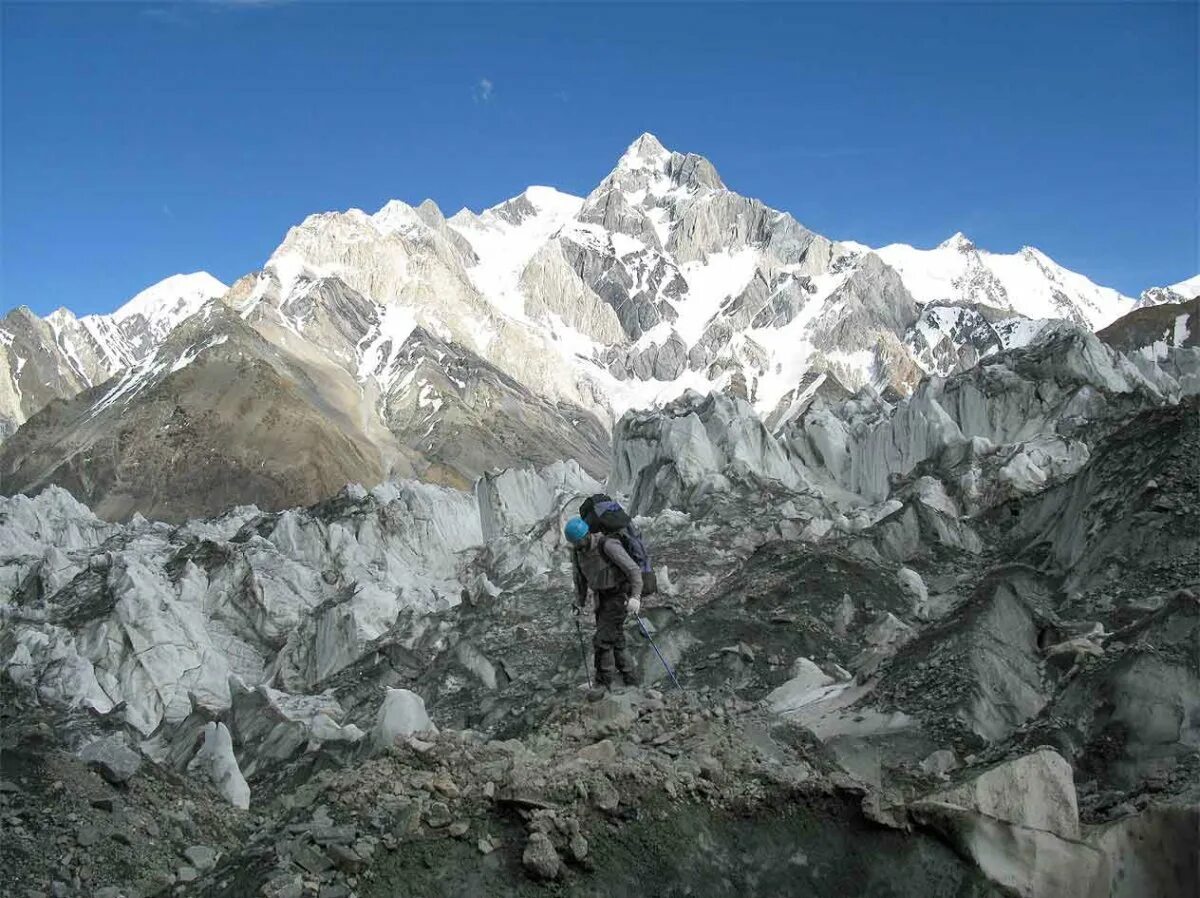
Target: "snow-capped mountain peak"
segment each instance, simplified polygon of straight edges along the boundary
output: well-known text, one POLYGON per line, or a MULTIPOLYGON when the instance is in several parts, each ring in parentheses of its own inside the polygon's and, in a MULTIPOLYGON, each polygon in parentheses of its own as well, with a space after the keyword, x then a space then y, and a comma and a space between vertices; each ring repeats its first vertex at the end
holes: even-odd
POLYGON ((939 244, 937 250, 953 250, 961 253, 965 253, 976 249, 974 242, 969 239, 964 233, 958 231, 946 240, 939 244))
POLYGON ((155 331, 165 334, 181 321, 193 314, 206 302, 222 295, 229 290, 227 286, 207 272, 199 271, 188 274, 177 274, 164 279, 140 292, 114 312, 111 317, 115 322, 120 323, 141 314, 155 331))
POLYGON ((662 172, 666 169, 672 155, 671 151, 667 150, 654 134, 645 132, 636 139, 627 149, 617 164, 617 170, 626 171, 633 171, 645 169, 662 172))
POLYGON ((886 263, 900 273, 909 292, 921 304, 938 302, 979 304, 1016 313, 1032 319, 1063 318, 1096 330, 1105 326, 1132 309, 1133 300, 1110 288, 1099 286, 1082 275, 1064 268, 1039 249, 1028 245, 1014 254, 995 253, 980 249, 963 234, 957 233, 933 249, 923 250, 904 244, 893 244, 874 250, 886 263))
POLYGON ((1190 278, 1168 286, 1160 286, 1152 287, 1142 292, 1136 304, 1137 309, 1164 304, 1177 304, 1200 296, 1200 273, 1190 278))
POLYGON ((377 212, 371 216, 371 221, 381 232, 404 231, 420 227, 422 223, 418 210, 404 202, 394 199, 389 201, 377 212))

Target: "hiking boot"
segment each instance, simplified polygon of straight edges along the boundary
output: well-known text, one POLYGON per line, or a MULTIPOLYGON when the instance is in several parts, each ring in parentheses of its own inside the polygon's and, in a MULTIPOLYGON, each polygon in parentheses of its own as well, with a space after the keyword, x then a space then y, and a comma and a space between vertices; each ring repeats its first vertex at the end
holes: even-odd
POLYGON ((590 702, 595 702, 601 700, 609 694, 611 689, 610 685, 606 684, 597 684, 586 693, 586 699, 590 702))

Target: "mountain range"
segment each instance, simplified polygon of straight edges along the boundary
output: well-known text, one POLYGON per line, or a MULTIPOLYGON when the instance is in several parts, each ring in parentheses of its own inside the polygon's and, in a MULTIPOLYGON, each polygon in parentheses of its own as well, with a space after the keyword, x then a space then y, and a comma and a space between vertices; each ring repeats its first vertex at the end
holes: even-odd
POLYGON ((1138 305, 1180 302, 1197 281, 1148 290, 1138 301, 1093 283, 1030 247, 1011 255, 988 253, 959 233, 930 251, 897 244, 876 249, 815 234, 788 214, 728 189, 707 158, 670 151, 645 133, 585 198, 538 186, 479 214, 464 209, 448 219, 430 199, 415 207, 393 200, 372 215, 356 209, 312 215, 290 230, 262 268, 227 286, 203 272, 171 277, 147 289, 112 314, 77 317, 63 308, 42 319, 23 306, 0 321, 0 492, 35 492, 52 483, 65 486, 105 517, 123 519, 137 512, 171 520, 219 512, 235 500, 273 509, 318 501, 344 484, 408 476, 464 488, 488 470, 574 458, 594 477, 606 474, 611 426, 625 410, 664 404, 690 389, 744 397, 775 429, 800 413, 817 393, 907 395, 923 377, 961 372, 992 352, 1026 345, 1054 318, 1095 330, 1109 325, 1138 305))

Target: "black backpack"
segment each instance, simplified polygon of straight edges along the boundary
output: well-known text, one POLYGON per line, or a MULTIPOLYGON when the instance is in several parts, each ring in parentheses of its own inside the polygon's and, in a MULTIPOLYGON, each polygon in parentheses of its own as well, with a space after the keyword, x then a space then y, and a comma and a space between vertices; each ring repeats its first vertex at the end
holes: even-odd
POLYGON ((650 595, 656 592, 657 584, 647 548, 641 535, 628 514, 619 503, 606 494, 596 494, 582 501, 579 511, 580 516, 587 524, 591 532, 602 533, 619 539, 624 549, 639 567, 642 573, 642 595, 650 595))

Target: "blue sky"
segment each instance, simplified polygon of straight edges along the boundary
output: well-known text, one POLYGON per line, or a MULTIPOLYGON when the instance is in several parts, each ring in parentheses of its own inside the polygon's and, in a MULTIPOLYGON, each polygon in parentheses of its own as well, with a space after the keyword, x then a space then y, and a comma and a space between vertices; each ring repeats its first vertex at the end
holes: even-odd
POLYGON ((199 4, 66 3, 4 4, 2 36, 2 309, 25 303, 42 313, 64 304, 80 312, 110 310, 143 287, 174 272, 206 269, 227 282, 260 266, 289 228, 310 212, 434 198, 448 214, 465 205, 480 210, 539 182, 582 195, 600 180, 639 132, 654 131, 670 148, 707 155, 730 187, 788 211, 820 233, 877 245, 897 241, 933 246, 958 229, 997 252, 1035 244, 1062 263, 1128 293, 1197 273, 1197 4, 988 4, 593 5, 216 3, 199 4))

